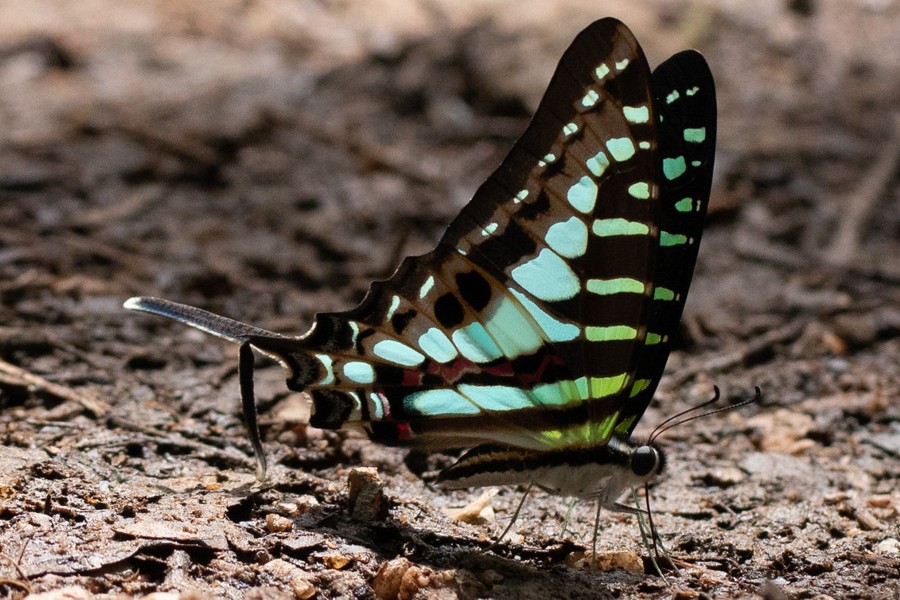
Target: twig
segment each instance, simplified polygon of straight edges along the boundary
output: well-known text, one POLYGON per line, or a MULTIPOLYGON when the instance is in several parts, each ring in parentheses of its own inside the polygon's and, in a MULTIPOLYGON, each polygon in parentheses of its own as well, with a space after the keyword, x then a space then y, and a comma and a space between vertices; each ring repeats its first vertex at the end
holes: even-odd
POLYGON ((20 588, 30 595, 32 588, 28 580, 28 576, 21 567, 21 561, 30 539, 26 537, 17 557, 13 558, 4 553, 0 552, 0 558, 5 560, 14 567, 18 575, 19 579, 0 579, 0 585, 6 585, 20 588))
POLYGON ((21 557, 21 553, 17 560, 3 553, 0 553, 0 558, 5 560, 14 567, 19 577, 23 580, 27 580, 27 576, 21 567, 20 563, 21 557))
POLYGON ((151 184, 141 187, 124 197, 119 201, 110 205, 84 211, 74 219, 73 225, 83 227, 92 227, 101 226, 111 222, 121 221, 132 218, 146 210, 148 206, 157 203, 165 193, 165 188, 160 185, 151 184))
POLYGON ((435 180, 436 174, 428 172, 417 163, 410 161, 402 153, 373 141, 359 138, 351 142, 347 140, 347 135, 342 133, 335 127, 298 115, 293 115, 290 120, 291 124, 297 126, 315 140, 338 146, 351 155, 371 165, 397 174, 414 183, 431 186, 440 185, 444 182, 435 180))
POLYGON ((788 271, 800 271, 809 267, 809 258, 795 249, 783 244, 769 242, 761 244, 758 238, 747 232, 739 231, 735 237, 735 249, 739 257, 778 267, 788 271))
MULTIPOLYGON (((209 441, 191 439, 186 433, 170 432, 164 432, 115 416, 111 416, 109 421, 112 426, 139 433, 151 440, 162 442, 174 447, 183 448, 196 453, 196 457, 210 462, 210 459, 215 459, 226 465, 240 467, 245 467, 251 459, 248 459, 241 449, 236 446, 228 445, 228 441, 223 438, 208 439, 209 441), (224 448, 215 444, 226 444, 224 448)), ((82 449, 106 444, 86 440, 75 447, 82 449)))
POLYGON ((108 405, 92 396, 52 382, 38 375, 0 359, 0 372, 8 375, 13 379, 12 383, 41 390, 51 395, 61 399, 74 402, 80 405, 92 415, 97 418, 103 417, 108 409, 108 405))
POLYGON ((845 201, 841 202, 846 210, 838 224, 838 229, 830 248, 824 254, 826 260, 834 265, 843 266, 851 262, 858 252, 862 228, 895 173, 900 156, 900 115, 895 115, 892 137, 853 194, 845 201))

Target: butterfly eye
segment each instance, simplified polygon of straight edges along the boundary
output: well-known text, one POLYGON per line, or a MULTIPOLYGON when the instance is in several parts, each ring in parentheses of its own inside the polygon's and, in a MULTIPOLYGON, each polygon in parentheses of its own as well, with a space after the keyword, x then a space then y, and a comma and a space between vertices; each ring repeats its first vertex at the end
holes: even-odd
POLYGON ((644 445, 636 449, 631 459, 631 468, 634 474, 641 477, 647 476, 656 469, 659 461, 658 455, 655 449, 648 445, 644 445))

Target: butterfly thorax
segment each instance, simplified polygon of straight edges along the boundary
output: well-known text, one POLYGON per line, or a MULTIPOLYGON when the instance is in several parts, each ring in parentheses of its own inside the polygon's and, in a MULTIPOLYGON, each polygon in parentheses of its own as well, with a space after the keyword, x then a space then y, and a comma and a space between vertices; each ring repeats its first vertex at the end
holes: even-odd
POLYGON ((442 472, 438 481, 445 487, 455 488, 497 485, 536 485, 548 492, 562 496, 597 500, 606 508, 617 510, 616 500, 627 490, 643 485, 661 473, 665 466, 665 454, 659 446, 614 436, 604 445, 563 448, 547 451, 525 450, 518 448, 489 445, 480 446, 467 452, 453 465, 442 472))

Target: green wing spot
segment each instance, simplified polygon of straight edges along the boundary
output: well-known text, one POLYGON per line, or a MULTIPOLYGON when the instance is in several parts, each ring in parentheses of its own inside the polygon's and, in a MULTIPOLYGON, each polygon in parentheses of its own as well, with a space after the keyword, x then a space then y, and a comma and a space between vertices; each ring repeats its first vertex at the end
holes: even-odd
POLYGON ((561 381, 543 384, 540 384, 532 388, 529 392, 538 402, 541 406, 565 406, 577 404, 587 399, 586 392, 586 387, 584 387, 585 393, 582 394, 582 386, 571 380, 561 380, 561 381))
POLYGON ((604 173, 607 167, 609 167, 610 163, 608 158, 604 152, 600 151, 595 155, 585 161, 585 165, 594 176, 599 177, 604 173))
POLYGON ((535 321, 551 342, 560 342, 573 340, 580 335, 581 329, 577 325, 562 322, 552 317, 525 295, 514 289, 509 289, 510 293, 514 296, 535 321))
POLYGON ((621 218, 612 218, 610 219, 598 219, 593 222, 592 229, 594 234, 601 237, 623 235, 650 235, 650 228, 647 224, 639 222, 631 221, 621 218))
POLYGON ((595 426, 595 439, 606 439, 611 436, 613 431, 616 426, 619 415, 619 411, 616 411, 605 418, 595 426))
POLYGON ((398 295, 393 295, 392 298, 391 303, 388 310, 386 314, 386 320, 389 321, 393 318, 394 314, 399 307, 400 303, 400 299, 398 295))
POLYGON ((706 127, 701 127, 699 128, 686 128, 683 133, 684 139, 686 142, 693 143, 703 143, 706 138, 706 127))
POLYGON ((484 238, 485 237, 489 236, 496 232, 500 224, 493 222, 487 225, 482 229, 481 234, 484 238))
POLYGON ((609 295, 623 293, 633 293, 644 294, 646 287, 646 283, 630 278, 616 278, 612 279, 589 279, 585 288, 590 292, 600 295, 609 295))
POLYGON ((353 361, 345 364, 343 368, 344 375, 350 380, 356 383, 364 384, 368 384, 373 382, 375 378, 374 370, 371 364, 358 361, 353 361))
POLYGON ((453 342, 463 356, 474 363, 487 363, 504 355, 481 324, 475 321, 469 325, 455 331, 451 336, 453 342))
POLYGON ((689 197, 685 197, 679 201, 674 205, 676 210, 680 212, 691 212, 693 207, 693 199, 689 197))
POLYGON ((645 341, 645 345, 654 345, 658 344, 663 340, 659 334, 648 332, 645 341))
POLYGON ((650 198, 650 185, 646 182, 639 182, 629 186, 628 191, 629 195, 630 195, 636 199, 645 200, 650 198))
POLYGON ((675 292, 667 288, 661 287, 657 287, 654 291, 653 300, 661 300, 670 301, 675 299, 675 292))
POLYGON ((649 123, 649 112, 648 107, 644 106, 640 107, 624 106, 623 109, 623 113, 627 121, 636 124, 649 123))
POLYGON ((639 379, 634 382, 629 397, 633 398, 634 397, 649 387, 652 382, 650 379, 639 379))
POLYGON ((434 276, 429 276, 426 280, 422 285, 420 289, 419 294, 420 299, 424 299, 433 287, 435 283, 434 276))
POLYGON ((570 299, 577 295, 580 290, 581 285, 578 277, 567 263, 558 255, 548 248, 543 248, 538 256, 518 266, 511 271, 512 279, 536 298, 547 301, 558 301, 570 299))
POLYGON ((384 408, 385 402, 377 392, 369 392, 369 398, 371 402, 370 411, 376 420, 384 419, 384 408))
POLYGON ((616 161, 621 162, 628 160, 635 154, 635 148, 634 144, 630 138, 621 137, 623 138, 611 138, 606 141, 606 146, 612 156, 616 161))
POLYGON ((380 358, 390 362, 404 366, 414 367, 422 363, 425 359, 424 355, 404 344, 398 341, 389 339, 380 341, 373 346, 373 353, 380 358))
POLYGON ((623 373, 615 376, 605 377, 593 377, 589 378, 590 392, 590 399, 602 398, 612 396, 619 393, 625 384, 627 378, 627 374, 623 373))
POLYGON ((466 397, 451 389, 431 389, 410 394, 403 399, 403 406, 405 411, 413 415, 432 416, 444 416, 475 415, 481 412, 478 406, 466 397))
POLYGON ((529 392, 516 387, 497 385, 482 385, 460 384, 458 388, 460 392, 483 410, 499 412, 512 411, 524 409, 534 404, 529 392))
POLYGON ((621 435, 627 435, 630 429, 636 418, 636 415, 630 415, 623 420, 615 427, 615 432, 621 435))
POLYGON ((554 223, 548 230, 545 236, 545 240, 552 249, 565 258, 578 258, 586 253, 588 241, 588 232, 586 224, 578 217, 574 216, 566 221, 554 223))
POLYGON ((331 356, 323 354, 315 354, 315 356, 323 366, 326 372, 325 376, 317 383, 320 385, 330 385, 335 382, 335 378, 333 368, 333 359, 331 356))
POLYGON ((567 194, 567 199, 571 206, 580 212, 587 214, 593 211, 596 202, 598 190, 597 184, 589 177, 585 175, 570 187, 567 194))
POLYGON ((671 181, 679 177, 684 174, 687 168, 684 156, 680 156, 672 158, 663 158, 663 172, 666 178, 671 181))
POLYGON ((688 238, 682 234, 674 234, 664 231, 660 231, 660 246, 666 247, 686 244, 688 242, 688 238))
POLYGON ((438 363, 446 363, 454 359, 458 356, 458 351, 447 336, 439 328, 433 327, 423 333, 418 339, 418 343, 422 351, 438 363))
POLYGON ((585 328, 585 333, 588 340, 597 342, 631 340, 637 338, 637 331, 634 327, 623 325, 617 325, 615 326, 589 326, 585 328))
POLYGON ((507 358, 514 358, 520 356, 533 354, 543 345, 543 341, 526 314, 519 305, 504 295, 500 295, 485 308, 482 314, 485 333, 484 343, 494 345, 490 342, 491 338, 507 358))

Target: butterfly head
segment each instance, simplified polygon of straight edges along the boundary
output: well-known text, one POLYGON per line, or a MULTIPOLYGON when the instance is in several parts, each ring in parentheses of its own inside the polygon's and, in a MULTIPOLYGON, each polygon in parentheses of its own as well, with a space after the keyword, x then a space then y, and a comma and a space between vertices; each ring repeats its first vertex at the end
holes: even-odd
POLYGON ((638 479, 643 483, 648 482, 663 472, 666 464, 666 456, 662 448, 654 443, 645 443, 636 446, 631 453, 629 466, 634 477, 638 479))
POLYGON ((619 438, 614 436, 606 446, 601 447, 600 454, 594 457, 597 467, 596 478, 589 482, 587 480, 589 473, 585 472, 578 485, 586 489, 580 494, 570 494, 598 500, 607 508, 618 511, 622 508, 616 501, 627 490, 647 486, 664 471, 666 464, 666 456, 662 447, 655 443, 619 438))

